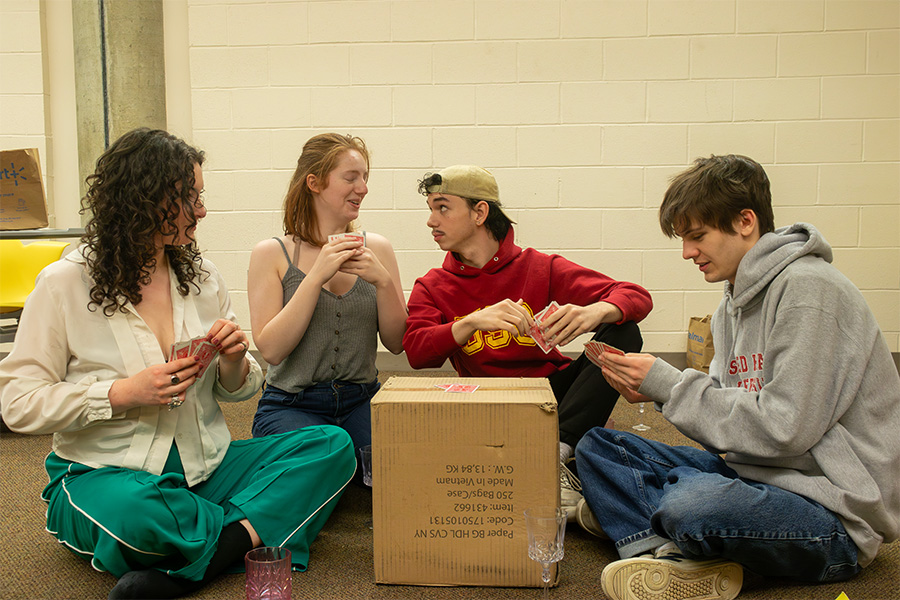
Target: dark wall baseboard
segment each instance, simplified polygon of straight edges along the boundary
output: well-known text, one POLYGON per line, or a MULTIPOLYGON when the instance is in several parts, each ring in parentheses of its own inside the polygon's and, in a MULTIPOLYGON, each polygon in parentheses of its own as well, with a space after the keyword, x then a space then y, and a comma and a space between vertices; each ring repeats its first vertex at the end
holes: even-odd
MULTIPOLYGON (((376 365, 379 371, 403 371, 412 370, 408 363, 405 354, 393 355, 387 352, 379 352, 376 361, 376 365)), ((655 355, 662 358, 677 368, 682 369, 686 367, 686 362, 684 353, 658 353, 655 355)), ((446 371, 454 371, 448 360, 442 367, 433 369, 423 369, 423 370, 446 371)), ((570 352, 564 352, 564 354, 572 358, 578 357, 578 353, 570 352)))
MULTIPOLYGON (((396 355, 383 351, 378 353, 376 361, 376 365, 379 371, 408 371, 412 370, 404 354, 396 355)), ((655 354, 677 368, 682 369, 686 367, 685 353, 669 352, 655 354)), ((431 369, 422 369, 428 371, 438 371, 445 372, 454 370, 448 361, 442 367, 431 369)), ((900 353, 894 352, 892 355, 895 365, 900 373, 900 353)), ((254 356, 264 368, 267 366, 257 351, 253 351, 254 356)), ((573 357, 577 356, 577 353, 571 353, 567 352, 566 355, 573 357)))
MULTIPOLYGON (((404 354, 396 355, 383 351, 378 353, 376 360, 376 365, 379 371, 412 371, 404 354)), ((677 368, 681 369, 686 368, 685 353, 665 352, 656 354, 677 368)), ((454 371, 449 362, 446 362, 441 368, 423 369, 423 371, 432 371, 441 372, 454 371)), ((250 351, 262 367, 266 369, 268 365, 257 350, 250 351)), ((900 353, 894 352, 892 355, 895 365, 900 373, 900 353)), ((0 352, 0 361, 9 353, 5 352, 0 352)), ((577 353, 564 353, 572 357, 577 356, 577 353)))

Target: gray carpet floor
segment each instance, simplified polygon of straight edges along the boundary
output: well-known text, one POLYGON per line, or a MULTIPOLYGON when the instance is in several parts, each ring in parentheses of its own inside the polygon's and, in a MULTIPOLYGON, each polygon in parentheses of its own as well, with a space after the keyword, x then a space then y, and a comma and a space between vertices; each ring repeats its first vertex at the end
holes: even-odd
MULTIPOLYGON (((45 506, 38 497, 47 480, 42 464, 52 442, 49 436, 26 436, 4 432, 0 436, 0 506, 4 507, 0 527, 0 599, 104 599, 116 580, 110 575, 94 571, 87 562, 60 546, 45 529, 45 506)), ((293 574, 293 598, 298 599, 446 599, 475 598, 491 600, 541 598, 540 589, 390 586, 374 584, 372 532, 364 523, 371 518, 371 493, 366 489, 349 485, 335 512, 312 546, 308 571, 293 574)), ((900 600, 900 541, 884 547, 876 561, 854 580, 838 584, 807 586, 746 575, 740 599, 835 600, 843 591, 850 600, 900 600)), ((604 598, 599 582, 602 568, 617 557, 610 542, 596 539, 573 523, 566 532, 565 557, 560 566, 560 584, 549 593, 553 600, 604 598)), ((191 598, 236 600, 244 597, 243 574, 224 575, 191 598)), ((235 439, 249 437, 255 399, 241 404, 224 406, 226 418, 235 439)), ((644 413, 644 421, 652 427, 644 435, 667 443, 682 444, 687 441, 652 409, 644 413)), ((637 422, 638 408, 621 400, 613 414, 617 429, 628 430, 637 422)), ((428 373, 403 373, 403 375, 437 375, 428 373)))

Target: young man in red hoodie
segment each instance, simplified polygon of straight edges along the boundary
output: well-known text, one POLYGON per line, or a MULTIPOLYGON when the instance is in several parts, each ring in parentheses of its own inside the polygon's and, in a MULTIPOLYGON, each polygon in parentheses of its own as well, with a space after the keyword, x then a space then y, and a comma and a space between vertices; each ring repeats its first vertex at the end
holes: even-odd
POLYGON ((557 399, 559 415, 562 503, 572 517, 581 484, 565 467, 579 439, 592 427, 605 425, 620 394, 606 382, 600 370, 583 353, 573 361, 558 350, 585 332, 595 332, 594 339, 628 352, 638 352, 643 344, 637 324, 653 308, 649 292, 636 284, 616 281, 600 273, 578 265, 558 255, 547 255, 531 248, 522 249, 515 244, 511 220, 502 212, 496 180, 488 171, 477 166, 457 165, 428 175, 419 183, 419 192, 426 196, 430 214, 427 223, 437 244, 447 253, 443 264, 416 281, 408 303, 409 315, 403 345, 412 368, 440 367, 448 359, 461 377, 547 377, 557 399), (555 301, 560 308, 540 323, 543 336, 553 346, 546 354, 529 334, 535 315, 555 301))

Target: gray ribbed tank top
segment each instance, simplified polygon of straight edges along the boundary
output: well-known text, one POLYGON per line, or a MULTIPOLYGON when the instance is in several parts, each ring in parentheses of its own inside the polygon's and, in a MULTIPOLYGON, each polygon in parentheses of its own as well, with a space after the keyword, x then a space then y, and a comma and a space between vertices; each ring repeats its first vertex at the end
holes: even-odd
MULTIPOLYGON (((307 330, 297 346, 279 365, 269 366, 266 379, 269 384, 286 391, 297 392, 314 384, 334 380, 342 380, 357 383, 368 383, 376 378, 375 360, 377 349, 377 311, 375 286, 358 277, 353 287, 346 294, 338 295, 322 288, 307 330)), ((280 243, 289 267, 282 280, 284 305, 288 303, 306 275, 294 265, 282 241, 274 237, 280 243)))

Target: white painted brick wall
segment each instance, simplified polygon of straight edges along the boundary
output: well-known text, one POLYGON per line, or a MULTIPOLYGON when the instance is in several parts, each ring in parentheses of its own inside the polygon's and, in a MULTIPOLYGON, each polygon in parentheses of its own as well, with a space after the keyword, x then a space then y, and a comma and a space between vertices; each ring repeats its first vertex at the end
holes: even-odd
POLYGON ((868 58, 867 73, 874 74, 890 74, 900 72, 900 32, 896 27, 892 30, 882 31, 869 31, 868 36, 868 58))
MULTIPOLYGON (((865 72, 866 56, 866 34, 863 32, 817 33, 790 34, 779 36, 778 61, 778 71, 780 76, 808 76, 849 75, 865 72)), ((860 4, 861 9, 866 4, 860 4)))
POLYGON ((864 160, 869 161, 878 161, 897 162, 900 157, 900 120, 878 120, 864 123, 864 160))
MULTIPOLYGON (((52 174, 48 170, 48 142, 45 124, 45 90, 43 81, 41 35, 41 8, 39 0, 17 0, 0 3, 0 149, 38 148, 45 186, 52 174)), ((47 205, 53 219, 53 205, 51 197, 47 205)))
MULTIPOLYGON (((772 182, 777 225, 802 220, 815 223, 835 246, 835 264, 863 290, 894 352, 900 351, 900 4, 894 0, 297 0, 188 0, 190 81, 192 141, 207 151, 206 177, 210 214, 200 228, 200 241, 225 274, 244 325, 248 327, 245 287, 249 251, 258 240, 280 233, 283 195, 303 142, 316 133, 333 130, 362 136, 372 148, 372 172, 360 225, 388 236, 397 252, 403 286, 408 294, 416 277, 443 260, 424 224, 428 214, 415 186, 423 174, 460 161, 492 168, 523 243, 562 254, 587 266, 649 287, 657 305, 642 327, 648 351, 682 352, 688 318, 715 310, 721 286, 707 284, 681 256, 679 243, 661 235, 655 214, 669 178, 698 156, 732 152, 747 154, 764 164, 772 182)), ((0 139, 5 146, 46 145, 39 0, 2 0, 0 8, 0 139)))
POLYGON ((737 32, 742 34, 796 32, 801 31, 821 31, 824 26, 824 3, 805 0, 754 0, 740 3, 740 9, 737 15, 737 32))

